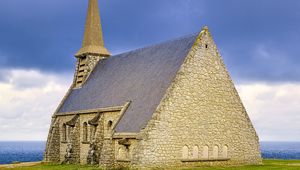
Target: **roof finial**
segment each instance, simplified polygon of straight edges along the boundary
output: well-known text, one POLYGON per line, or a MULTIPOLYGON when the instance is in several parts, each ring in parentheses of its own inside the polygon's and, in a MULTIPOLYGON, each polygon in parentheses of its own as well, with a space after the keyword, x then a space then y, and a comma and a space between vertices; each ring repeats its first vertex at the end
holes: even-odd
POLYGON ((110 56, 110 54, 108 50, 104 47, 104 44, 102 32, 102 28, 100 18, 98 3, 98 0, 89 0, 88 10, 86 20, 84 36, 83 40, 82 47, 77 53, 75 56, 77 57, 84 56, 88 54, 91 54, 105 56, 110 56))

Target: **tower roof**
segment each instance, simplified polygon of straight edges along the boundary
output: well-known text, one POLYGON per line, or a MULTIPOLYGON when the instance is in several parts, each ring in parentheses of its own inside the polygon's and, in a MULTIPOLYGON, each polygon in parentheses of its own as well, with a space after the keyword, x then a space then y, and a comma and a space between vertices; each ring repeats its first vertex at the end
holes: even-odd
POLYGON ((103 38, 102 29, 98 4, 98 0, 89 0, 88 10, 86 20, 84 36, 83 40, 82 47, 76 54, 75 56, 78 57, 85 55, 90 54, 105 56, 110 56, 110 54, 108 50, 104 47, 104 43, 103 38))

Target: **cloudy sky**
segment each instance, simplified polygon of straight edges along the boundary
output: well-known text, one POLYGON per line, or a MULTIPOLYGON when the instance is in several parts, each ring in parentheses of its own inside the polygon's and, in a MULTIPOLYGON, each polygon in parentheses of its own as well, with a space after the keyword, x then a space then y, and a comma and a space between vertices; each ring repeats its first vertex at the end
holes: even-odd
MULTIPOLYGON (((200 31, 204 25, 208 25, 218 46, 229 71, 235 83, 251 119, 262 141, 300 141, 300 25, 300 1, 292 0, 195 0, 99 0, 106 47, 114 54, 142 47, 200 31)), ((0 0, 0 140, 46 140, 51 116, 71 83, 75 64, 74 54, 80 49, 88 0, 0 0)))

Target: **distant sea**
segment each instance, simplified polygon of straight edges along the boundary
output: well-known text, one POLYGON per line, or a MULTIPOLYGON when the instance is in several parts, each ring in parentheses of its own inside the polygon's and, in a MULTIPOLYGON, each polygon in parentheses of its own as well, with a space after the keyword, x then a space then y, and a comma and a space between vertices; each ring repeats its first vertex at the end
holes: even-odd
MULTIPOLYGON (((28 162, 41 161, 43 158, 46 142, 0 142, 0 164, 8 164, 14 162, 28 162)), ((272 159, 299 159, 300 161, 300 142, 261 142, 261 146, 262 156, 263 158, 272 159)))
POLYGON ((46 143, 46 142, 42 141, 44 142, 0 142, 0 164, 8 164, 14 162, 29 162, 42 161, 46 143))
POLYGON ((296 159, 300 160, 300 142, 260 142, 261 148, 262 157, 266 159, 296 159))

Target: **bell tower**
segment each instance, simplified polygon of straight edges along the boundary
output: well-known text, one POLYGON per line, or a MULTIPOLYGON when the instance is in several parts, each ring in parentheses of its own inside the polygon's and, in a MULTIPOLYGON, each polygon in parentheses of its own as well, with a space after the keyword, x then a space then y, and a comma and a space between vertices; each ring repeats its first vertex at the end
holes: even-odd
POLYGON ((103 38, 102 29, 98 4, 98 0, 89 0, 88 9, 86 20, 84 36, 82 46, 80 50, 74 55, 77 59, 77 65, 75 74, 74 79, 74 87, 76 88, 80 88, 84 83, 99 61, 102 59, 108 58, 110 55, 109 51, 104 47, 104 42, 103 38))

